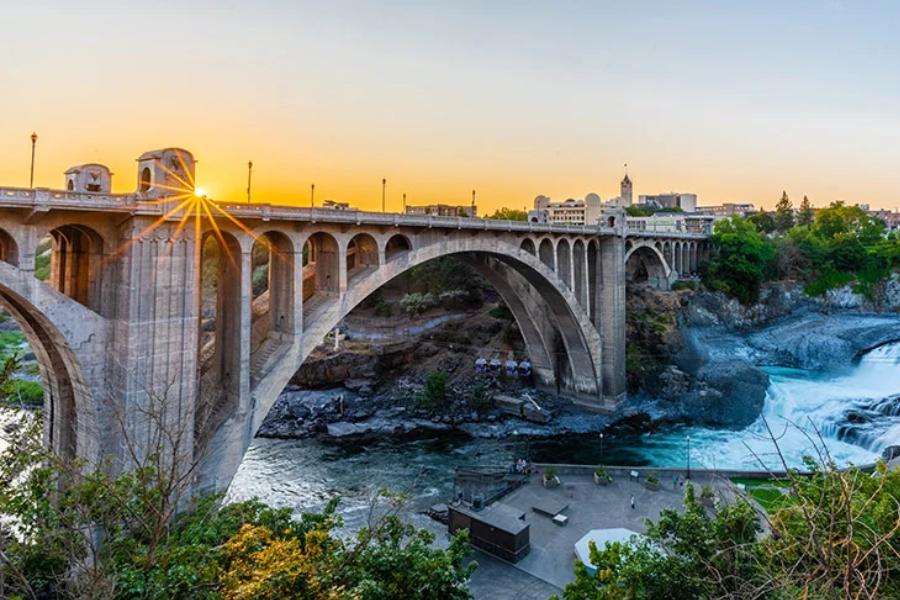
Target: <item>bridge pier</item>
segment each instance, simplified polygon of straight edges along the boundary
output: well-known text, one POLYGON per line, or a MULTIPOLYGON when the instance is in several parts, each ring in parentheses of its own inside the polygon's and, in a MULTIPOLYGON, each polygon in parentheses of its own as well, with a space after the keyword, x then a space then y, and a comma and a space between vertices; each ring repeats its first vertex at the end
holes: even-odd
POLYGON ((626 367, 625 363, 626 351, 626 282, 625 245, 623 240, 615 235, 600 239, 600 256, 597 262, 600 272, 598 279, 599 288, 596 292, 600 301, 598 326, 602 343, 602 364, 601 368, 602 394, 602 405, 605 410, 615 413, 626 397, 626 367))

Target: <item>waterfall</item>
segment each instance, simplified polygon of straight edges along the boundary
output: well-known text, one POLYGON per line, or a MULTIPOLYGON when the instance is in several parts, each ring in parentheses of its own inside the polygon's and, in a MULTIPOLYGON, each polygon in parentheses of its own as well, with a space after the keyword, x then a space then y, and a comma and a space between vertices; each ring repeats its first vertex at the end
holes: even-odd
POLYGON ((840 465, 869 463, 875 460, 886 446, 900 444, 900 342, 870 350, 851 371, 839 375, 782 368, 768 368, 771 380, 761 417, 744 431, 729 431, 699 427, 688 427, 644 437, 640 453, 652 464, 663 466, 680 466, 687 462, 686 438, 690 435, 691 463, 698 467, 726 469, 761 469, 761 463, 771 470, 783 469, 771 439, 774 435, 789 467, 802 467, 804 455, 814 455, 816 445, 821 445, 815 432, 818 428, 831 459, 840 465), (766 422, 772 430, 772 437, 766 429, 766 422))

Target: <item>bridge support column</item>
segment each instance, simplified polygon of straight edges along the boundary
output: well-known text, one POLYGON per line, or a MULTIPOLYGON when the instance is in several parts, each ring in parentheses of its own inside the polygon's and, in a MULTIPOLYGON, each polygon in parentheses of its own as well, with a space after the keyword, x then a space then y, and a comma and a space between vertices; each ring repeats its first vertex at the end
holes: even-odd
POLYGON ((623 239, 617 236, 609 236, 600 239, 600 255, 598 263, 600 270, 599 287, 596 291, 599 302, 598 315, 602 349, 601 356, 601 373, 603 406, 606 410, 615 411, 626 398, 626 371, 625 367, 626 341, 626 284, 625 245, 623 239))
POLYGON ((153 218, 137 217, 125 223, 119 233, 120 250, 113 270, 117 274, 109 287, 108 296, 113 304, 110 321, 113 332, 109 355, 106 403, 108 419, 100 426, 106 428, 107 452, 116 454, 121 466, 129 467, 133 458, 141 460, 165 448, 172 453, 170 459, 187 469, 194 459, 194 420, 199 327, 198 274, 194 238, 186 229, 176 239, 172 238, 176 224, 160 225, 151 229, 153 218))

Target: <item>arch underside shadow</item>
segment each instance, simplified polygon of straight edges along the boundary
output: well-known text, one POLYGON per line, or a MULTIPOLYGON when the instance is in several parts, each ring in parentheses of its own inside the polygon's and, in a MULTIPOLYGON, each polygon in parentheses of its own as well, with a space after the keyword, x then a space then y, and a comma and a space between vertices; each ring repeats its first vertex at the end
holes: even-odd
POLYGON ((658 289, 666 290, 670 288, 672 278, 675 274, 662 255, 657 247, 650 245, 640 245, 630 249, 626 255, 626 276, 628 281, 634 283, 645 283, 658 289))

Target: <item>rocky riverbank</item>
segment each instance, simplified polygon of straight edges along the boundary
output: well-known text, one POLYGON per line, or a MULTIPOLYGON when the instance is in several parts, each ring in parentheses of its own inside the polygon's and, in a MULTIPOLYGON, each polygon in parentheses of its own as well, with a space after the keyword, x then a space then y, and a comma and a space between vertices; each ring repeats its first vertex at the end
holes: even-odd
POLYGON ((547 425, 528 422, 498 410, 492 398, 498 394, 518 394, 525 390, 522 383, 473 373, 474 347, 499 334, 495 323, 483 316, 466 320, 466 329, 450 323, 418 338, 383 344, 356 344, 341 352, 323 351, 307 361, 268 416, 258 434, 263 437, 294 438, 322 435, 337 438, 372 435, 422 436, 457 431, 476 438, 507 437, 515 431, 535 438, 600 431, 609 426, 641 431, 676 422, 735 429, 747 427, 759 417, 770 381, 763 367, 782 366, 830 372, 850 367, 866 350, 900 339, 900 314, 865 312, 859 308, 835 310, 833 303, 808 298, 794 285, 768 287, 759 304, 747 308, 718 293, 661 293, 646 289, 629 290, 629 343, 639 349, 629 348, 629 382, 638 384, 618 419, 582 410, 563 398, 529 390, 529 394, 553 416, 547 425), (446 403, 426 408, 420 400, 428 373, 438 369, 449 373, 446 403))

